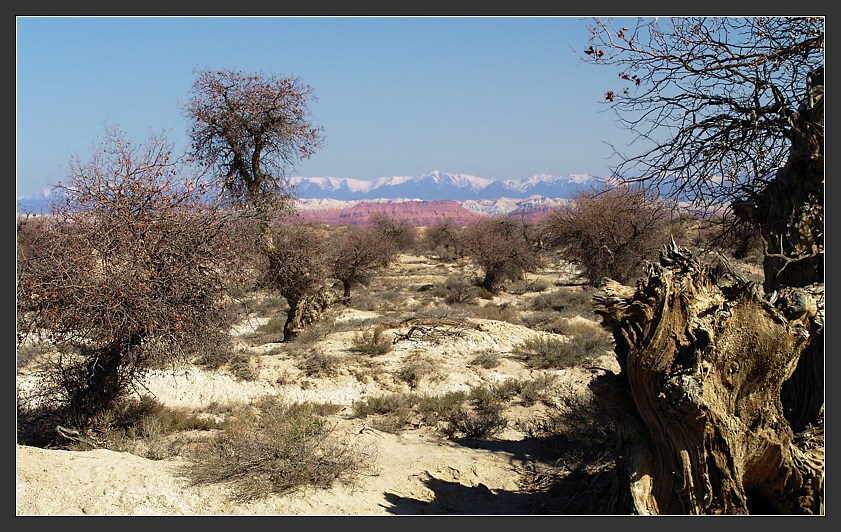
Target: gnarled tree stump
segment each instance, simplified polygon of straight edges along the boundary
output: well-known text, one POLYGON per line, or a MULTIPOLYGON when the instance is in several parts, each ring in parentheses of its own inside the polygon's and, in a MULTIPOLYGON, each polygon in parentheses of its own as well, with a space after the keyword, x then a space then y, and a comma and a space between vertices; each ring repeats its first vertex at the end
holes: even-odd
POLYGON ((758 286, 741 280, 725 285, 726 274, 701 265, 687 250, 673 243, 662 250, 659 263, 651 266, 634 291, 610 282, 595 299, 605 327, 613 330, 621 373, 597 379, 592 386, 595 393, 615 409, 623 448, 622 460, 634 513, 651 514, 823 513, 823 423, 810 424, 796 435, 785 415, 781 397, 782 386, 794 372, 805 346, 823 331, 823 283, 794 288, 784 288, 764 299, 758 286))

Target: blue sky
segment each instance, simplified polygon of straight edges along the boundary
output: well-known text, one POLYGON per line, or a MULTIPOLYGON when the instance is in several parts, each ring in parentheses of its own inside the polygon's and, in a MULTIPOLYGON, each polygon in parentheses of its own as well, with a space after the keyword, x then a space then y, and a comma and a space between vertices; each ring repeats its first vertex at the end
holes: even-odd
POLYGON ((189 96, 195 68, 221 68, 297 76, 312 87, 317 100, 311 104, 313 123, 324 128, 325 146, 310 159, 299 163, 293 175, 365 178, 398 175, 420 175, 435 169, 499 179, 518 179, 541 173, 560 175, 580 172, 606 176, 613 161, 608 143, 622 144, 630 138, 604 103, 604 92, 616 86, 616 71, 581 62, 575 51, 587 48, 587 20, 574 17, 381 18, 283 17, 247 18, 184 17, 66 18, 21 17, 17 19, 17 196, 35 194, 63 179, 70 158, 77 154, 86 161, 92 145, 102 137, 106 123, 117 125, 136 141, 164 130, 179 150, 187 150, 189 123, 180 110, 189 96))

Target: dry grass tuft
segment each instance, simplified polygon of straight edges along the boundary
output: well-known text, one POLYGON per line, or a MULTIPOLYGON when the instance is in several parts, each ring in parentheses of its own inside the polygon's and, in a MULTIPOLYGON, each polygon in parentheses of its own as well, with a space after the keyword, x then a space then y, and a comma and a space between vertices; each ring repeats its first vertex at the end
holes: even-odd
POLYGON ((329 488, 335 483, 354 486, 372 465, 370 454, 353 443, 338 438, 329 422, 319 413, 321 406, 308 403, 285 403, 276 397, 268 397, 256 403, 252 411, 244 410, 239 417, 226 424, 223 431, 198 449, 193 460, 185 471, 194 484, 225 483, 233 487, 232 498, 244 501, 260 499, 273 494, 286 494, 306 487, 329 488))

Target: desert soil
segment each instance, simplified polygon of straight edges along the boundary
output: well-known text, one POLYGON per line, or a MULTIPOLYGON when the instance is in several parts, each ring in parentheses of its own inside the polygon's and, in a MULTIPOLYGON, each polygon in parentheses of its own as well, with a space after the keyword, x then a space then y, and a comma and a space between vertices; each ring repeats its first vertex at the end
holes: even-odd
MULTIPOLYGON (((268 394, 292 401, 312 401, 336 404, 342 408, 329 418, 338 434, 366 450, 373 465, 354 486, 335 485, 327 489, 310 488, 247 502, 234 499, 229 486, 218 484, 192 485, 183 470, 188 459, 178 455, 155 460, 136 454, 101 448, 86 450, 59 450, 16 445, 16 514, 21 515, 385 515, 404 514, 517 515, 553 512, 551 495, 524 482, 527 472, 556 465, 541 457, 548 451, 538 438, 529 438, 520 423, 540 415, 542 404, 526 407, 513 404, 505 412, 509 427, 491 437, 474 440, 444 437, 441 431, 417 421, 396 432, 379 430, 370 418, 353 417, 353 402, 388 393, 412 392, 432 395, 515 379, 532 379, 549 374, 584 394, 597 368, 533 369, 511 353, 515 346, 527 338, 548 334, 511 321, 460 316, 422 286, 440 286, 447 277, 465 265, 443 264, 422 256, 402 255, 398 264, 379 275, 369 287, 357 287, 350 306, 331 308, 325 318, 335 328, 309 344, 271 342, 254 333, 279 311, 253 311, 234 329, 235 349, 248 354, 255 373, 246 380, 223 368, 213 371, 196 364, 150 372, 143 385, 161 404, 204 412, 219 411, 222 405, 246 404, 268 394), (410 326, 400 323, 410 316, 427 315, 444 316, 447 324, 435 329, 439 334, 417 334, 395 344, 392 351, 372 357, 349 351, 354 334, 371 329, 372 320, 387 318, 388 334, 406 334, 410 326), (340 370, 333 376, 308 376, 301 368, 302 355, 315 349, 341 359, 340 370), (435 370, 411 385, 398 377, 399 371, 409 360, 427 360, 435 370), (500 355, 500 365, 489 369, 469 363, 482 351, 500 355)), ((575 274, 563 263, 528 276, 528 281, 543 280, 555 291, 575 274)), ((473 305, 490 304, 524 310, 534 293, 502 293, 490 301, 478 300, 473 305)), ((37 364, 18 368, 18 390, 38 387, 37 364)), ((591 366, 613 367, 614 362, 608 351, 591 366)), ((591 315, 575 319, 596 321, 591 315)))

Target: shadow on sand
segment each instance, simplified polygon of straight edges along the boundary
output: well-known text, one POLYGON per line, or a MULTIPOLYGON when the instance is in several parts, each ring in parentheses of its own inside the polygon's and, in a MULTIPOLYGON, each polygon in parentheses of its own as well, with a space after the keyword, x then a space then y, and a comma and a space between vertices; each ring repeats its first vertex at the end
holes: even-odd
POLYGON ((520 441, 455 439, 449 441, 465 447, 506 454, 526 474, 520 479, 521 489, 515 491, 503 490, 492 490, 482 483, 472 486, 435 477, 428 473, 422 483, 433 493, 432 500, 423 500, 386 492, 385 497, 389 504, 385 509, 394 515, 610 515, 617 487, 612 464, 603 457, 589 457, 578 454, 576 466, 568 469, 557 465, 571 456, 573 449, 562 438, 549 437, 545 438, 528 438, 520 441))

